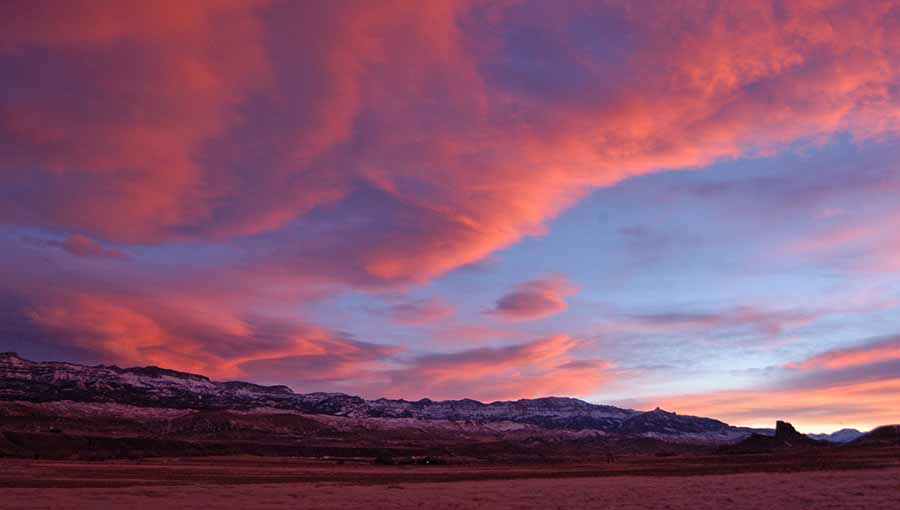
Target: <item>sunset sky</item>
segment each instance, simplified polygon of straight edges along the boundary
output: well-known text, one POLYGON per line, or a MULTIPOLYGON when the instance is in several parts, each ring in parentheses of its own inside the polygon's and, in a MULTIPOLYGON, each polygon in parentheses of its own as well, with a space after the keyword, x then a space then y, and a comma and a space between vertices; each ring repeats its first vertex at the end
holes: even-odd
POLYGON ((296 391, 339 391, 368 397, 512 399, 556 395, 643 409, 656 407, 761 427, 786 418, 807 432, 900 421, 900 3, 874 0, 679 2, 573 1, 229 1, 21 0, 0 4, 0 347, 32 359, 167 367, 227 379, 289 385, 296 391))

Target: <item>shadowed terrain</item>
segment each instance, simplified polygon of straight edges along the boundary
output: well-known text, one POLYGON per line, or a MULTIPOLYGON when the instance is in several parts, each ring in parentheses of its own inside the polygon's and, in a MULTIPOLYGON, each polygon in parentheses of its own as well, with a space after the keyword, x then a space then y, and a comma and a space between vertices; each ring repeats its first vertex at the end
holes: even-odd
POLYGON ((0 356, 0 508, 70 508, 153 507, 174 505, 185 508, 305 507, 434 508, 558 508, 613 503, 620 508, 752 508, 761 506, 806 508, 826 501, 847 508, 889 507, 897 502, 896 477, 900 470, 900 434, 896 426, 884 426, 845 443, 811 439, 783 421, 774 430, 737 428, 714 419, 680 415, 658 409, 645 412, 593 404, 574 399, 550 398, 486 404, 472 400, 448 401, 367 400, 343 394, 296 394, 285 387, 267 387, 239 382, 218 383, 202 376, 157 368, 89 367, 64 363, 34 363, 10 354, 0 356))

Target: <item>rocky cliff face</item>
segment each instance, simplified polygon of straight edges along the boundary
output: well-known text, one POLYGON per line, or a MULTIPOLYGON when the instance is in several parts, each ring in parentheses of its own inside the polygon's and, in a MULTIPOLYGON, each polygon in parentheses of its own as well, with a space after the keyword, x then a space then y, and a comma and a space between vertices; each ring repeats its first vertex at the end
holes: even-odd
POLYGON ((807 436, 798 432, 790 423, 782 421, 777 421, 775 433, 773 440, 781 444, 788 446, 796 446, 800 445, 805 446, 812 446, 819 445, 820 442, 810 438, 807 436))
POLYGON ((314 414, 362 418, 411 419, 485 423, 510 422, 533 425, 545 429, 584 430, 676 440, 726 442, 738 440, 750 434, 750 430, 731 426, 713 419, 679 415, 659 410, 645 412, 593 404, 576 399, 554 397, 498 402, 487 404, 473 400, 434 401, 427 399, 416 401, 381 399, 373 400, 337 393, 298 394, 284 386, 264 386, 243 382, 215 382, 204 376, 153 367, 123 368, 112 366, 90 366, 51 362, 39 363, 26 360, 13 353, 2 353, 0 357, 0 400, 11 401, 44 402, 65 401, 125 404, 132 406, 177 409, 223 410, 247 410, 259 408, 271 408, 314 414))

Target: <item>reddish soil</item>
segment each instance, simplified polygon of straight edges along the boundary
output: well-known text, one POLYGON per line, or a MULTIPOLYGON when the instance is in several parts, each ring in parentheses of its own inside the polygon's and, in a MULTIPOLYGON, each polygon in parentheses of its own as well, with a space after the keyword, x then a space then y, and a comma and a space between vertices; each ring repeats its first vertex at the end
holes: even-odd
POLYGON ((805 508, 900 508, 900 448, 881 448, 832 451, 804 454, 722 455, 671 457, 628 457, 611 464, 579 464, 432 466, 373 466, 368 459, 338 463, 330 460, 245 457, 215 457, 96 462, 0 460, 0 509, 15 508, 291 508, 644 508, 693 509, 805 508))

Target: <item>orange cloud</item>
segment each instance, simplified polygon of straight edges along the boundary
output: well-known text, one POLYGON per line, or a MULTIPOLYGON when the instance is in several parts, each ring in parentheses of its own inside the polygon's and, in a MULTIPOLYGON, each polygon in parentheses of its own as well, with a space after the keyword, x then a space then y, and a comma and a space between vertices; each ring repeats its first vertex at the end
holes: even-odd
POLYGON ((541 319, 559 313, 567 308, 565 297, 575 293, 576 290, 563 275, 553 275, 545 278, 528 281, 517 286, 514 290, 500 298, 488 313, 506 320, 517 321, 541 319))

